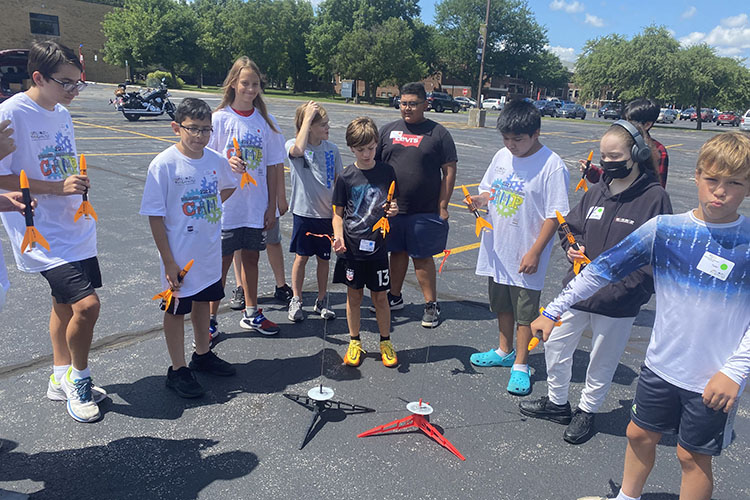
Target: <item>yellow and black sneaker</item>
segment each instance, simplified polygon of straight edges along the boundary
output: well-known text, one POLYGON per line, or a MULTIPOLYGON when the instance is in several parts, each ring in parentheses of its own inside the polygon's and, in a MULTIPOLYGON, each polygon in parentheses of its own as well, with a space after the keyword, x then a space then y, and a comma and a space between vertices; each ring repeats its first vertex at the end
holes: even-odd
POLYGON ((366 354, 366 351, 363 350, 361 340, 354 340, 350 340, 348 348, 344 359, 344 363, 350 366, 357 367, 362 363, 362 354, 366 354))
POLYGON ((380 348, 381 356, 383 364, 387 367, 394 367, 398 362, 396 353, 391 341, 389 340, 384 340, 380 342, 380 348))

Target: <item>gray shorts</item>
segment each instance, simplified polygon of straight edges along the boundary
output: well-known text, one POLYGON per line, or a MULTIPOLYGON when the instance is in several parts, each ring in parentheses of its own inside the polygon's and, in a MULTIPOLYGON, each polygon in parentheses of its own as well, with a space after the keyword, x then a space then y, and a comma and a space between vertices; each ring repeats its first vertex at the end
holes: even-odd
POLYGON ((520 325, 527 326, 539 316, 539 308, 541 291, 537 290, 530 290, 515 286, 496 283, 492 277, 488 277, 489 285, 488 289, 490 310, 495 313, 505 313, 512 312, 516 323, 520 325))
POLYGON ((221 236, 222 252, 222 256, 230 255, 239 250, 263 251, 266 247, 266 233, 262 229, 254 228, 242 227, 228 230, 222 230, 221 236))
POLYGON ((276 218, 276 223, 272 229, 266 231, 266 242, 265 240, 266 245, 271 245, 280 244, 282 240, 280 230, 279 217, 276 218))

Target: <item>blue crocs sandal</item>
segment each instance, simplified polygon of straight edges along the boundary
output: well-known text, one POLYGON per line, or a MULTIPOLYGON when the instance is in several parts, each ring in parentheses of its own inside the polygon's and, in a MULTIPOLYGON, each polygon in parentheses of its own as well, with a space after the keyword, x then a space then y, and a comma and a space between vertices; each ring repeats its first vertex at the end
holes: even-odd
POLYGON ((494 366, 509 367, 513 366, 516 357, 515 350, 514 350, 509 354, 504 357, 498 355, 494 349, 488 350, 490 351, 479 353, 475 353, 470 356, 470 361, 472 365, 483 367, 492 367, 494 366))
POLYGON ((530 375, 527 372, 518 370, 511 370, 510 378, 508 383, 507 390, 510 393, 515 395, 524 396, 531 393, 530 375))

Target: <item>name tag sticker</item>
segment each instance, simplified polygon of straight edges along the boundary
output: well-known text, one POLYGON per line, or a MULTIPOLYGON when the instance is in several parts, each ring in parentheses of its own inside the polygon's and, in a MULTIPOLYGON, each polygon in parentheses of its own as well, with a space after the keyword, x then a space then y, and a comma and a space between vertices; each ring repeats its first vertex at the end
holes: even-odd
POLYGON ((697 266, 697 269, 723 281, 725 281, 735 265, 736 264, 722 257, 706 251, 697 266))
POLYGON ((402 131, 391 131, 389 137, 390 139, 397 138, 401 137, 403 133, 402 131))
POLYGON ((604 213, 604 207, 594 206, 589 209, 588 213, 586 218, 589 219, 596 220, 600 220, 602 217, 604 213))
POLYGON ((313 166, 314 162, 314 154, 312 151, 306 150, 304 153, 304 157, 306 161, 309 166, 313 166))
POLYGON ((375 249, 375 241, 371 240, 364 240, 364 239, 360 241, 359 250, 365 252, 373 252, 375 249))

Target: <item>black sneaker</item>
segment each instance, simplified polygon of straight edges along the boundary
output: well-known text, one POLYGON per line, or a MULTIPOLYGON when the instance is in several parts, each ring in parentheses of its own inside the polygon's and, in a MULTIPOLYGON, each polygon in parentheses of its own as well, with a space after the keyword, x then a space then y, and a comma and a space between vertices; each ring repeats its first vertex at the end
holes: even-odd
POLYGON ((520 401, 519 406, 521 414, 530 417, 548 420, 562 424, 569 424, 571 421, 571 409, 568 401, 563 405, 558 405, 551 402, 547 396, 544 396, 539 399, 535 400, 520 401))
POLYGON ((232 297, 229 303, 229 307, 233 310, 241 310, 245 309, 245 302, 244 291, 242 286, 238 286, 233 292, 232 297))
POLYGON ((187 367, 182 367, 175 371, 170 365, 167 373, 166 386, 174 391, 180 396, 184 398, 196 398, 202 396, 205 392, 204 388, 198 383, 192 371, 187 367))
POLYGON ((202 355, 199 355, 195 352, 193 352, 189 367, 193 370, 220 376, 230 376, 235 375, 236 369, 233 365, 219 358, 214 352, 209 350, 208 352, 202 355))
POLYGON ((423 317, 421 323, 422 326, 426 328, 433 328, 437 327, 439 323, 440 312, 440 305, 436 302, 429 302, 425 304, 424 309, 423 317))
POLYGON ((293 293, 292 289, 287 285, 289 284, 285 284, 281 287, 276 287, 275 289, 274 298, 279 301, 288 304, 293 297, 293 293))
POLYGON ((570 444, 582 444, 592 437, 594 433, 594 420, 595 414, 584 411, 577 407, 572 416, 572 419, 569 424, 563 435, 563 439, 570 444))
MULTIPOLYGON (((402 296, 392 295, 389 291, 387 294, 389 306, 391 311, 400 310, 404 309, 404 304, 402 296)), ((368 308, 370 312, 376 313, 375 306, 371 304, 368 308)))

